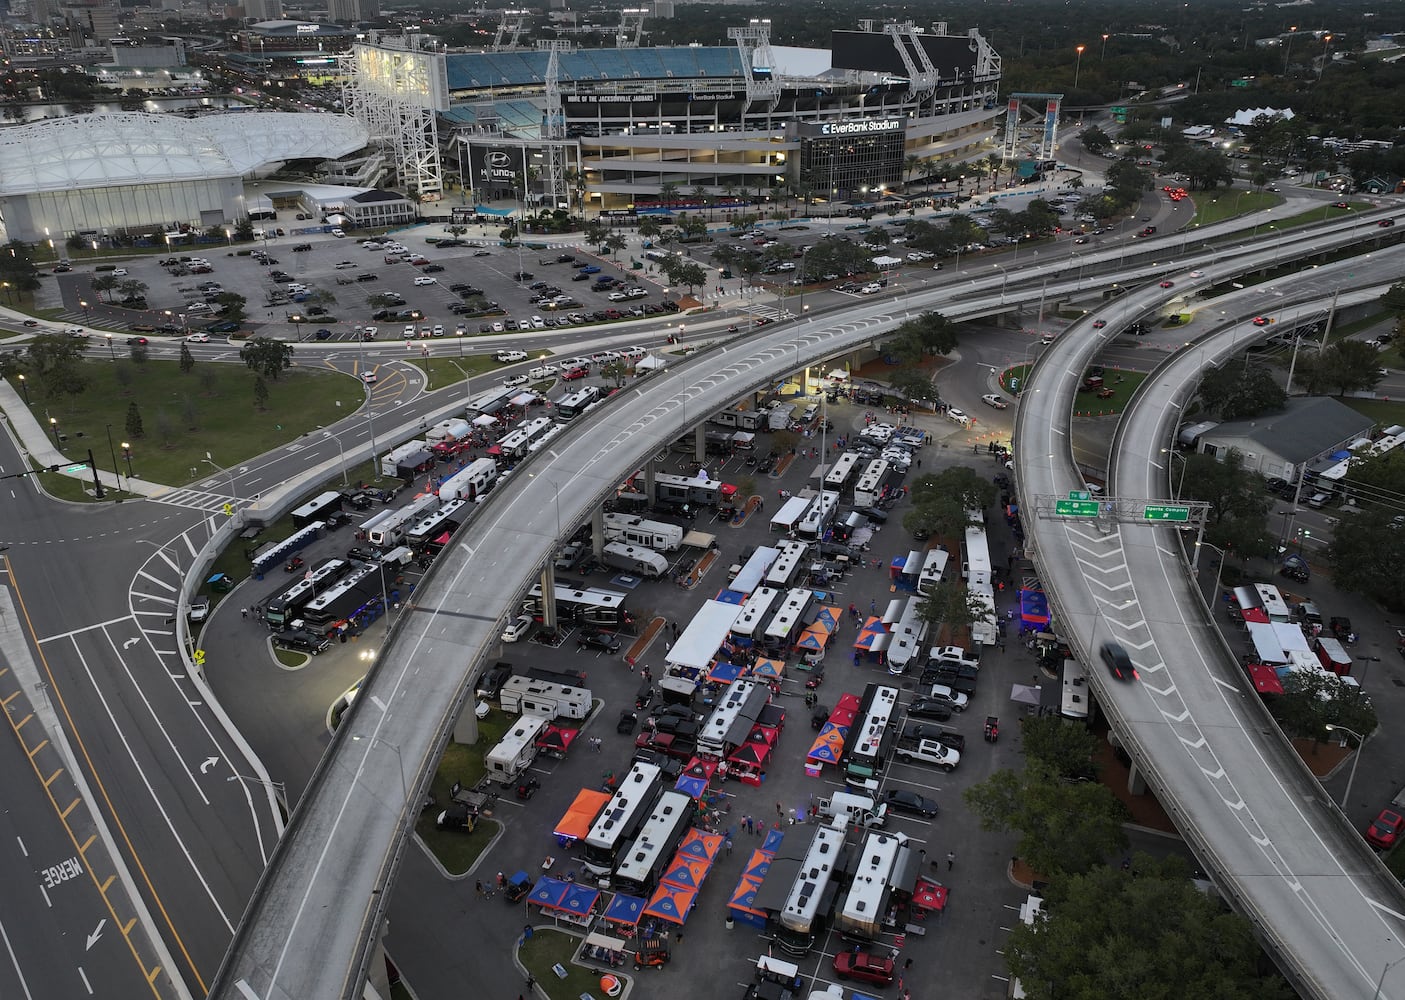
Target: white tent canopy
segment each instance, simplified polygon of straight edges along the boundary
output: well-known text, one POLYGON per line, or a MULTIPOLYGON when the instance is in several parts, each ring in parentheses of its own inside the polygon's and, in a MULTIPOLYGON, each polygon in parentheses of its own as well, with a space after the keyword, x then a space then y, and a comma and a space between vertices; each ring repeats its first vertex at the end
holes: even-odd
POLYGON ((715 655, 730 631, 741 611, 740 605, 708 600, 695 615, 666 656, 666 662, 672 666, 704 670, 709 667, 715 655))
POLYGON ((645 357, 637 361, 634 366, 636 373, 640 373, 651 372, 655 370, 665 368, 668 363, 666 360, 650 355, 646 355, 645 357))
POLYGON ((473 419, 473 424, 477 426, 487 426, 497 422, 496 418, 489 414, 481 414, 473 419))

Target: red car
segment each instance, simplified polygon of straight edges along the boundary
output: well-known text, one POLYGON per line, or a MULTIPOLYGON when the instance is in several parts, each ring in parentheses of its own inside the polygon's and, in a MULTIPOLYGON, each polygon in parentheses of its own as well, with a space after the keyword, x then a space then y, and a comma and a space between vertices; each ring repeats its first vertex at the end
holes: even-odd
POLYGON ((1168 289, 1174 287, 1174 282, 1168 280, 1160 282, 1159 288, 1168 289))
POLYGON ((1105 328, 1107 324, 1105 320, 1100 319, 1094 321, 1092 325, 1094 329, 1100 329, 1105 328))
POLYGON ((1378 221, 1377 226, 1384 228, 1393 227, 1395 224, 1395 219, 1383 219, 1378 221))
POLYGON ((587 369, 580 367, 574 367, 563 372, 560 377, 564 380, 576 380, 584 378, 589 374, 587 369))
POLYGON ((1261 316, 1257 316, 1252 320, 1253 325, 1262 327, 1271 323, 1272 321, 1269 317, 1261 316))
POLYGON ((1390 809, 1383 809, 1368 828, 1365 835, 1369 843, 1376 847, 1384 850, 1392 847, 1396 842, 1405 822, 1405 817, 1390 809))
POLYGON ((833 968, 836 975, 840 980, 855 979, 885 986, 891 984, 894 978, 894 963, 892 959, 860 951, 845 951, 836 955, 833 960, 833 968))

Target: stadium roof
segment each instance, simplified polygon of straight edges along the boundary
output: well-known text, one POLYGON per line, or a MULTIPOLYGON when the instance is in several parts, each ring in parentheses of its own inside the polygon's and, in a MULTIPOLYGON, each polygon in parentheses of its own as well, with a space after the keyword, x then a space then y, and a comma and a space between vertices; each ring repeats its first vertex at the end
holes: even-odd
MULTIPOLYGON (((623 82, 636 79, 744 78, 740 52, 735 46, 680 46, 672 47, 625 49, 593 49, 559 53, 560 78, 564 81, 600 81, 623 82)), ((452 53, 447 56, 446 75, 451 91, 504 86, 543 85, 549 56, 545 51, 452 53)))
POLYGON ((132 112, 81 115, 37 122, 0 131, 0 197, 41 192, 244 176, 266 166, 297 158, 332 159, 356 152, 367 144, 369 137, 363 126, 344 115, 271 112, 246 112, 186 118, 171 115, 132 112))

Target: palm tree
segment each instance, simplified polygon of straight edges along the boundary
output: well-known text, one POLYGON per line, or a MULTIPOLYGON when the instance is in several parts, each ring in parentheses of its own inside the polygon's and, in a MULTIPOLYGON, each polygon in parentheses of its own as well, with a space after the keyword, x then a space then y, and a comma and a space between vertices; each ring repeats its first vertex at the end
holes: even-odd
POLYGON ((677 199, 679 184, 673 181, 668 181, 660 183, 660 189, 659 196, 661 204, 671 203, 677 199))
POLYGON ((975 193, 979 195, 981 179, 987 175, 988 171, 986 164, 982 161, 972 161, 966 165, 966 172, 975 179, 975 193))
POLYGON ((999 154, 991 153, 986 158, 986 162, 991 173, 992 177, 991 187, 992 191, 996 187, 1001 170, 1004 165, 1003 159, 999 154))
POLYGON ((905 188, 910 184, 913 174, 923 167, 924 162, 922 158, 916 155, 907 155, 903 162, 903 167, 905 180, 904 184, 905 188))

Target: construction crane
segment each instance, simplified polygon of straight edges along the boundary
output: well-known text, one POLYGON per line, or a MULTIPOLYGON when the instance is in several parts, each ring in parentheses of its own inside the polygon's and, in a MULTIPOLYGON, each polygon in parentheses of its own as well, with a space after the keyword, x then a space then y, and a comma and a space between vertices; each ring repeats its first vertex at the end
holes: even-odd
POLYGON ((491 47, 493 51, 502 51, 516 49, 521 36, 526 32, 531 11, 523 9, 504 9, 491 47))

